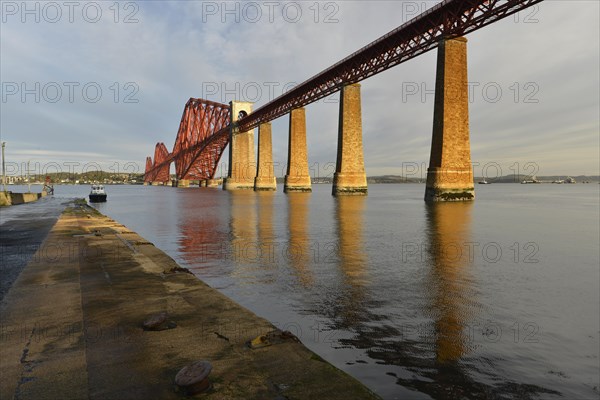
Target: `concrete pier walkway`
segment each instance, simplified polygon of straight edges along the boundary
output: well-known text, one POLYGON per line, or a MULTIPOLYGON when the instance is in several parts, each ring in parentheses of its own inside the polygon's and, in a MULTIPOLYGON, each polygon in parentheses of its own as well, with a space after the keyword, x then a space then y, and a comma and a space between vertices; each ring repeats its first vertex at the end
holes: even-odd
POLYGON ((61 199, 51 196, 47 196, 36 202, 24 204, 12 207, 3 207, 0 212, 0 302, 24 268, 40 248, 44 240, 69 202, 67 199, 61 199))
POLYGON ((377 397, 356 380, 321 359, 298 342, 291 340, 252 350, 246 342, 275 328, 267 321, 250 312, 179 267, 171 258, 135 233, 84 204, 73 204, 65 210, 32 260, 23 270, 0 304, 0 399, 172 399, 185 397, 174 383, 174 377, 182 367, 197 360, 208 360, 214 366, 210 378, 213 385, 212 390, 195 397, 211 399, 369 399, 377 397), (144 331, 141 324, 148 316, 165 311, 178 327, 161 331, 144 331))

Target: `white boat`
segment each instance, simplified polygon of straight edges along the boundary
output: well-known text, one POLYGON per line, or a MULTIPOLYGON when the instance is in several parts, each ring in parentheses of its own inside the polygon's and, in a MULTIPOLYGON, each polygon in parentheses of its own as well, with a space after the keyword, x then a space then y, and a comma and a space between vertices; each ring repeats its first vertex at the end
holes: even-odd
POLYGON ((478 184, 489 184, 489 181, 488 183, 485 179, 483 180, 478 182, 478 184))
POLYGON ((107 198, 107 194, 106 193, 103 185, 92 185, 90 194, 89 195, 89 201, 92 202, 106 202, 107 198))
POLYGON ((532 176, 531 179, 532 180, 527 180, 527 179, 522 181, 521 183, 524 184, 537 184, 542 182, 538 181, 536 176, 532 176))

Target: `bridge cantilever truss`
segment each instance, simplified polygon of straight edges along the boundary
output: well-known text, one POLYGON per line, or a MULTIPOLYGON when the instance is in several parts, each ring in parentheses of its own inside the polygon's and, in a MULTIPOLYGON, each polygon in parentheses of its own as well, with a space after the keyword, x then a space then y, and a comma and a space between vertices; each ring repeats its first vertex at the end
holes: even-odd
MULTIPOLYGON (((296 108, 300 108, 339 91, 343 86, 361 81, 413 58, 437 47, 441 39, 462 36, 467 34, 543 1, 544 0, 445 0, 362 48, 258 109, 249 115, 237 121, 240 131, 247 131, 281 116, 296 108)), ((215 130, 209 140, 220 140, 219 145, 228 140, 229 126, 224 126, 219 130, 215 130)), ((197 143, 191 146, 195 150, 185 150, 196 154, 192 159, 197 159, 203 151, 214 151, 214 148, 197 143)), ((160 166, 155 163, 153 169, 147 171, 147 175, 160 166)), ((179 157, 175 152, 170 159, 179 157)))
POLYGON ((175 158, 176 170, 178 179, 198 180, 203 179, 212 179, 223 152, 229 141, 228 135, 221 134, 217 136, 213 135, 229 125, 230 114, 229 105, 213 102, 207 100, 191 98, 187 103, 183 113, 173 152, 179 156, 175 158))
POLYGON ((229 141, 228 132, 222 128, 228 126, 230 117, 230 110, 228 105, 191 97, 186 104, 182 116, 178 132, 172 153, 167 152, 163 143, 159 153, 158 149, 161 143, 157 144, 155 152, 154 163, 149 156, 146 161, 145 182, 169 182, 169 171, 171 162, 175 162, 177 180, 193 180, 212 179, 216 172, 219 161, 229 141))
POLYGON ((145 180, 153 182, 167 182, 169 179, 169 172, 170 162, 167 162, 170 155, 164 143, 160 142, 155 145, 154 159, 154 163, 150 157, 147 157, 146 162, 146 171, 145 180))

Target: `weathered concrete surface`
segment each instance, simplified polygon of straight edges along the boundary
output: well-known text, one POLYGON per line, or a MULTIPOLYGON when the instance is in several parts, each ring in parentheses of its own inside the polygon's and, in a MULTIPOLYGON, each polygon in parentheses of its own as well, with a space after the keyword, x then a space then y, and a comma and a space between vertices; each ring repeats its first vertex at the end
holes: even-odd
POLYGON ((21 204, 37 201, 38 199, 42 197, 40 193, 12 193, 11 191, 11 201, 12 205, 16 205, 21 204))
POLYGON ((467 56, 467 41, 464 37, 441 41, 438 50, 433 128, 430 161, 428 171, 425 197, 425 201, 461 201, 474 199, 474 193, 473 176, 470 153, 468 99, 467 56))
POLYGON ((274 166, 272 154, 272 128, 271 123, 264 123, 259 126, 258 157, 258 164, 254 187, 254 191, 265 191, 276 190, 276 179, 274 173, 274 166))
POLYGON ((198 396, 209 399, 367 399, 376 397, 357 381, 322 360, 299 343, 291 341, 250 351, 245 342, 274 328, 269 322, 258 317, 179 268, 170 257, 127 228, 85 206, 75 206, 66 210, 48 236, 45 245, 56 244, 66 249, 54 263, 39 257, 27 266, 1 304, 2 345, 0 349, 0 398, 41 399, 91 398, 106 399, 173 399, 182 397, 172 382, 179 369, 195 360, 206 359, 212 363, 212 392, 198 396), (178 324, 177 328, 158 332, 144 331, 141 325, 148 315, 165 311, 178 324))
POLYGON ((42 243, 66 206, 68 200, 52 197, 48 197, 40 201, 3 209, 0 215, 0 302, 21 272, 35 254, 51 259, 57 249, 42 247, 42 243))
POLYGON ((222 179, 208 179, 206 182, 206 187, 213 188, 215 188, 222 184, 222 179))
POLYGON ((284 179, 284 192, 300 191, 301 192, 312 192, 311 179, 309 174, 307 145, 306 132, 306 123, 305 108, 298 108, 290 111, 289 128, 288 157, 287 173, 284 179))
POLYGON ((8 192, 0 191, 0 207, 5 206, 9 206, 12 204, 11 199, 10 193, 8 192))
POLYGON ((47 192, 43 191, 39 193, 22 193, 4 192, 0 192, 0 206, 18 205, 33 202, 38 200, 43 197, 47 196, 47 192))
POLYGON ((353 84, 342 87, 339 115, 338 140, 336 171, 334 175, 332 191, 332 195, 366 195, 368 190, 364 163, 362 132, 361 101, 360 88, 360 84, 353 84))

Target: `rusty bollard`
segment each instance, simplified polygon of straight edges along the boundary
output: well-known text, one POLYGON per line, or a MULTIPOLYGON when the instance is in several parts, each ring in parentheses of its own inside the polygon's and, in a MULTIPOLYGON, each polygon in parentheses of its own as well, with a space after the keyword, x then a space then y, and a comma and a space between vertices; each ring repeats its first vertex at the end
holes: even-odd
POLYGON ((188 395, 192 395, 203 392, 210 389, 211 385, 208 377, 212 369, 212 365, 208 361, 200 360, 184 367, 176 374, 175 381, 176 385, 188 395))
POLYGON ((158 331, 175 328, 177 326, 175 322, 168 320, 168 315, 165 311, 158 314, 152 315, 146 319, 143 323, 143 329, 149 331, 158 331))

